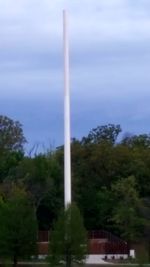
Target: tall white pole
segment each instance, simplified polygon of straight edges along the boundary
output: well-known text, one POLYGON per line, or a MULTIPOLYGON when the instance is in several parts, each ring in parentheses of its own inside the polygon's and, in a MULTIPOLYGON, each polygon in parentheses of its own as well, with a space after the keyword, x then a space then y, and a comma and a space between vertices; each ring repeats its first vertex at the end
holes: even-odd
POLYGON ((64 56, 64 200, 65 208, 67 208, 69 203, 70 205, 71 203, 71 151, 70 132, 70 89, 69 82, 70 84, 69 77, 69 49, 68 30, 68 23, 67 19, 68 19, 66 11, 64 9, 63 14, 63 36, 64 56))

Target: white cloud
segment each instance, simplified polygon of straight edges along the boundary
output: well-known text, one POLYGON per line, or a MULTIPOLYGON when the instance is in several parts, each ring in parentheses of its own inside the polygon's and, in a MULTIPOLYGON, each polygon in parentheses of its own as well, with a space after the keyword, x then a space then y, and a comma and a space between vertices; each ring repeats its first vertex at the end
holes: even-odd
MULTIPOLYGON (((149 74, 150 58, 150 0, 0 0, 0 87, 1 92, 0 101, 4 103, 3 99, 8 99, 11 107, 11 98, 14 106, 15 100, 24 99, 28 110, 28 100, 32 100, 32 105, 41 98, 49 99, 56 98, 56 94, 62 94, 63 75, 62 66, 62 11, 65 7, 69 13, 70 44, 71 56, 71 80, 72 94, 77 105, 81 105, 85 108, 86 112, 82 114, 82 118, 91 113, 91 119, 99 120, 96 110, 102 113, 106 119, 123 118, 128 116, 124 114, 132 114, 132 117, 140 115, 140 109, 135 109, 135 99, 139 105, 142 94, 143 96, 142 108, 144 105, 144 97, 149 100, 150 96, 148 91, 150 82, 149 74), (114 108, 119 105, 119 113, 114 108)), ((78 119, 80 120, 81 113, 79 108, 75 107, 78 119)), ((149 113, 149 109, 144 109, 143 116, 149 113)), ((6 100, 5 110, 9 109, 6 100)), ((54 102, 55 108, 58 107, 54 102)), ((19 109, 16 113, 20 114, 19 109)))
POLYGON ((53 1, 45 0, 42 1, 38 0, 6 0, 4 1, 0 1, 0 20, 1 22, 0 33, 5 41, 17 39, 17 43, 21 39, 26 41, 32 38, 33 45, 35 45, 38 40, 42 38, 46 41, 50 38, 57 38, 57 42, 62 36, 62 10, 64 7, 68 8, 70 17, 70 27, 71 37, 81 42, 87 42, 90 37, 96 42, 101 40, 101 42, 115 39, 117 42, 118 38, 122 40, 131 39, 150 38, 150 33, 149 29, 150 25, 150 15, 147 11, 148 2, 144 0, 131 5, 132 0, 129 1, 125 0, 103 0, 99 1, 95 0, 82 0, 82 2, 78 0, 67 1, 63 0, 57 0, 53 1))

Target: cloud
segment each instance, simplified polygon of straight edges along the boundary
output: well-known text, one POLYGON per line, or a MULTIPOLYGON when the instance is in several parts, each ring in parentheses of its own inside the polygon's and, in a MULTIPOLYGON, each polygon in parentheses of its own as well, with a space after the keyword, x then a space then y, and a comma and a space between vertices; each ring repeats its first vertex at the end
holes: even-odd
POLYGON ((149 112, 148 104, 150 97, 149 88, 150 80, 149 76, 150 54, 150 0, 103 0, 99 1, 95 0, 57 0, 53 1, 45 0, 6 0, 0 2, 0 82, 1 94, 0 98, 1 112, 20 120, 24 125, 27 137, 33 141, 47 140, 51 137, 58 143, 63 141, 63 119, 63 65, 62 42, 62 11, 65 7, 69 13, 71 82, 72 100, 72 136, 80 136, 98 124, 114 122, 123 124, 127 127, 138 130, 142 127, 147 129, 149 112))

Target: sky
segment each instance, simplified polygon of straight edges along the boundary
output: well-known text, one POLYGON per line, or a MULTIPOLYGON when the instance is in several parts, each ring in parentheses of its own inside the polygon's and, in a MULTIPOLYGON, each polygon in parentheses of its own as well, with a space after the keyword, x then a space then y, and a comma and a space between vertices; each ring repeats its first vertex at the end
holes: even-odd
POLYGON ((63 55, 62 28, 62 10, 66 9, 69 16, 70 67, 71 111, 71 136, 79 139, 87 134, 92 128, 110 123, 120 124, 124 133, 140 134, 139 133, 150 133, 150 0, 144 0, 41 0, 0 0, 0 114, 5 115, 15 120, 19 120, 23 126, 24 134, 28 141, 27 150, 38 144, 38 149, 53 148, 63 143, 63 55))

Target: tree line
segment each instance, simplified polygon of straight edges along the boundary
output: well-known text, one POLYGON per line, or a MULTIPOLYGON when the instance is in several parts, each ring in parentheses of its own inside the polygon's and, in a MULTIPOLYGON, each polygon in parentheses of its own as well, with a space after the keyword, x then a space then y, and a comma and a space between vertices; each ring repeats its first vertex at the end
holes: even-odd
MULTIPOLYGON (((109 124, 96 127, 90 131, 88 135, 80 139, 72 138, 71 143, 72 169, 72 190, 73 200, 79 208, 84 220, 84 224, 87 230, 92 230, 101 229, 109 231, 122 237, 129 242, 144 241, 150 252, 150 223, 149 225, 150 214, 150 134, 131 135, 131 134, 122 135, 122 130, 120 125, 109 124)), ((21 124, 5 116, 0 115, 0 207, 7 205, 12 198, 16 201, 18 201, 15 196, 26 199, 24 205, 28 208, 28 202, 31 202, 33 220, 36 220, 38 229, 43 230, 48 230, 52 228, 53 222, 57 219, 59 212, 63 207, 64 199, 63 193, 64 159, 64 149, 63 145, 52 151, 36 154, 32 157, 26 155, 24 149, 24 144, 26 143, 21 124)), ((2 211, 0 216, 4 216, 2 211)))

